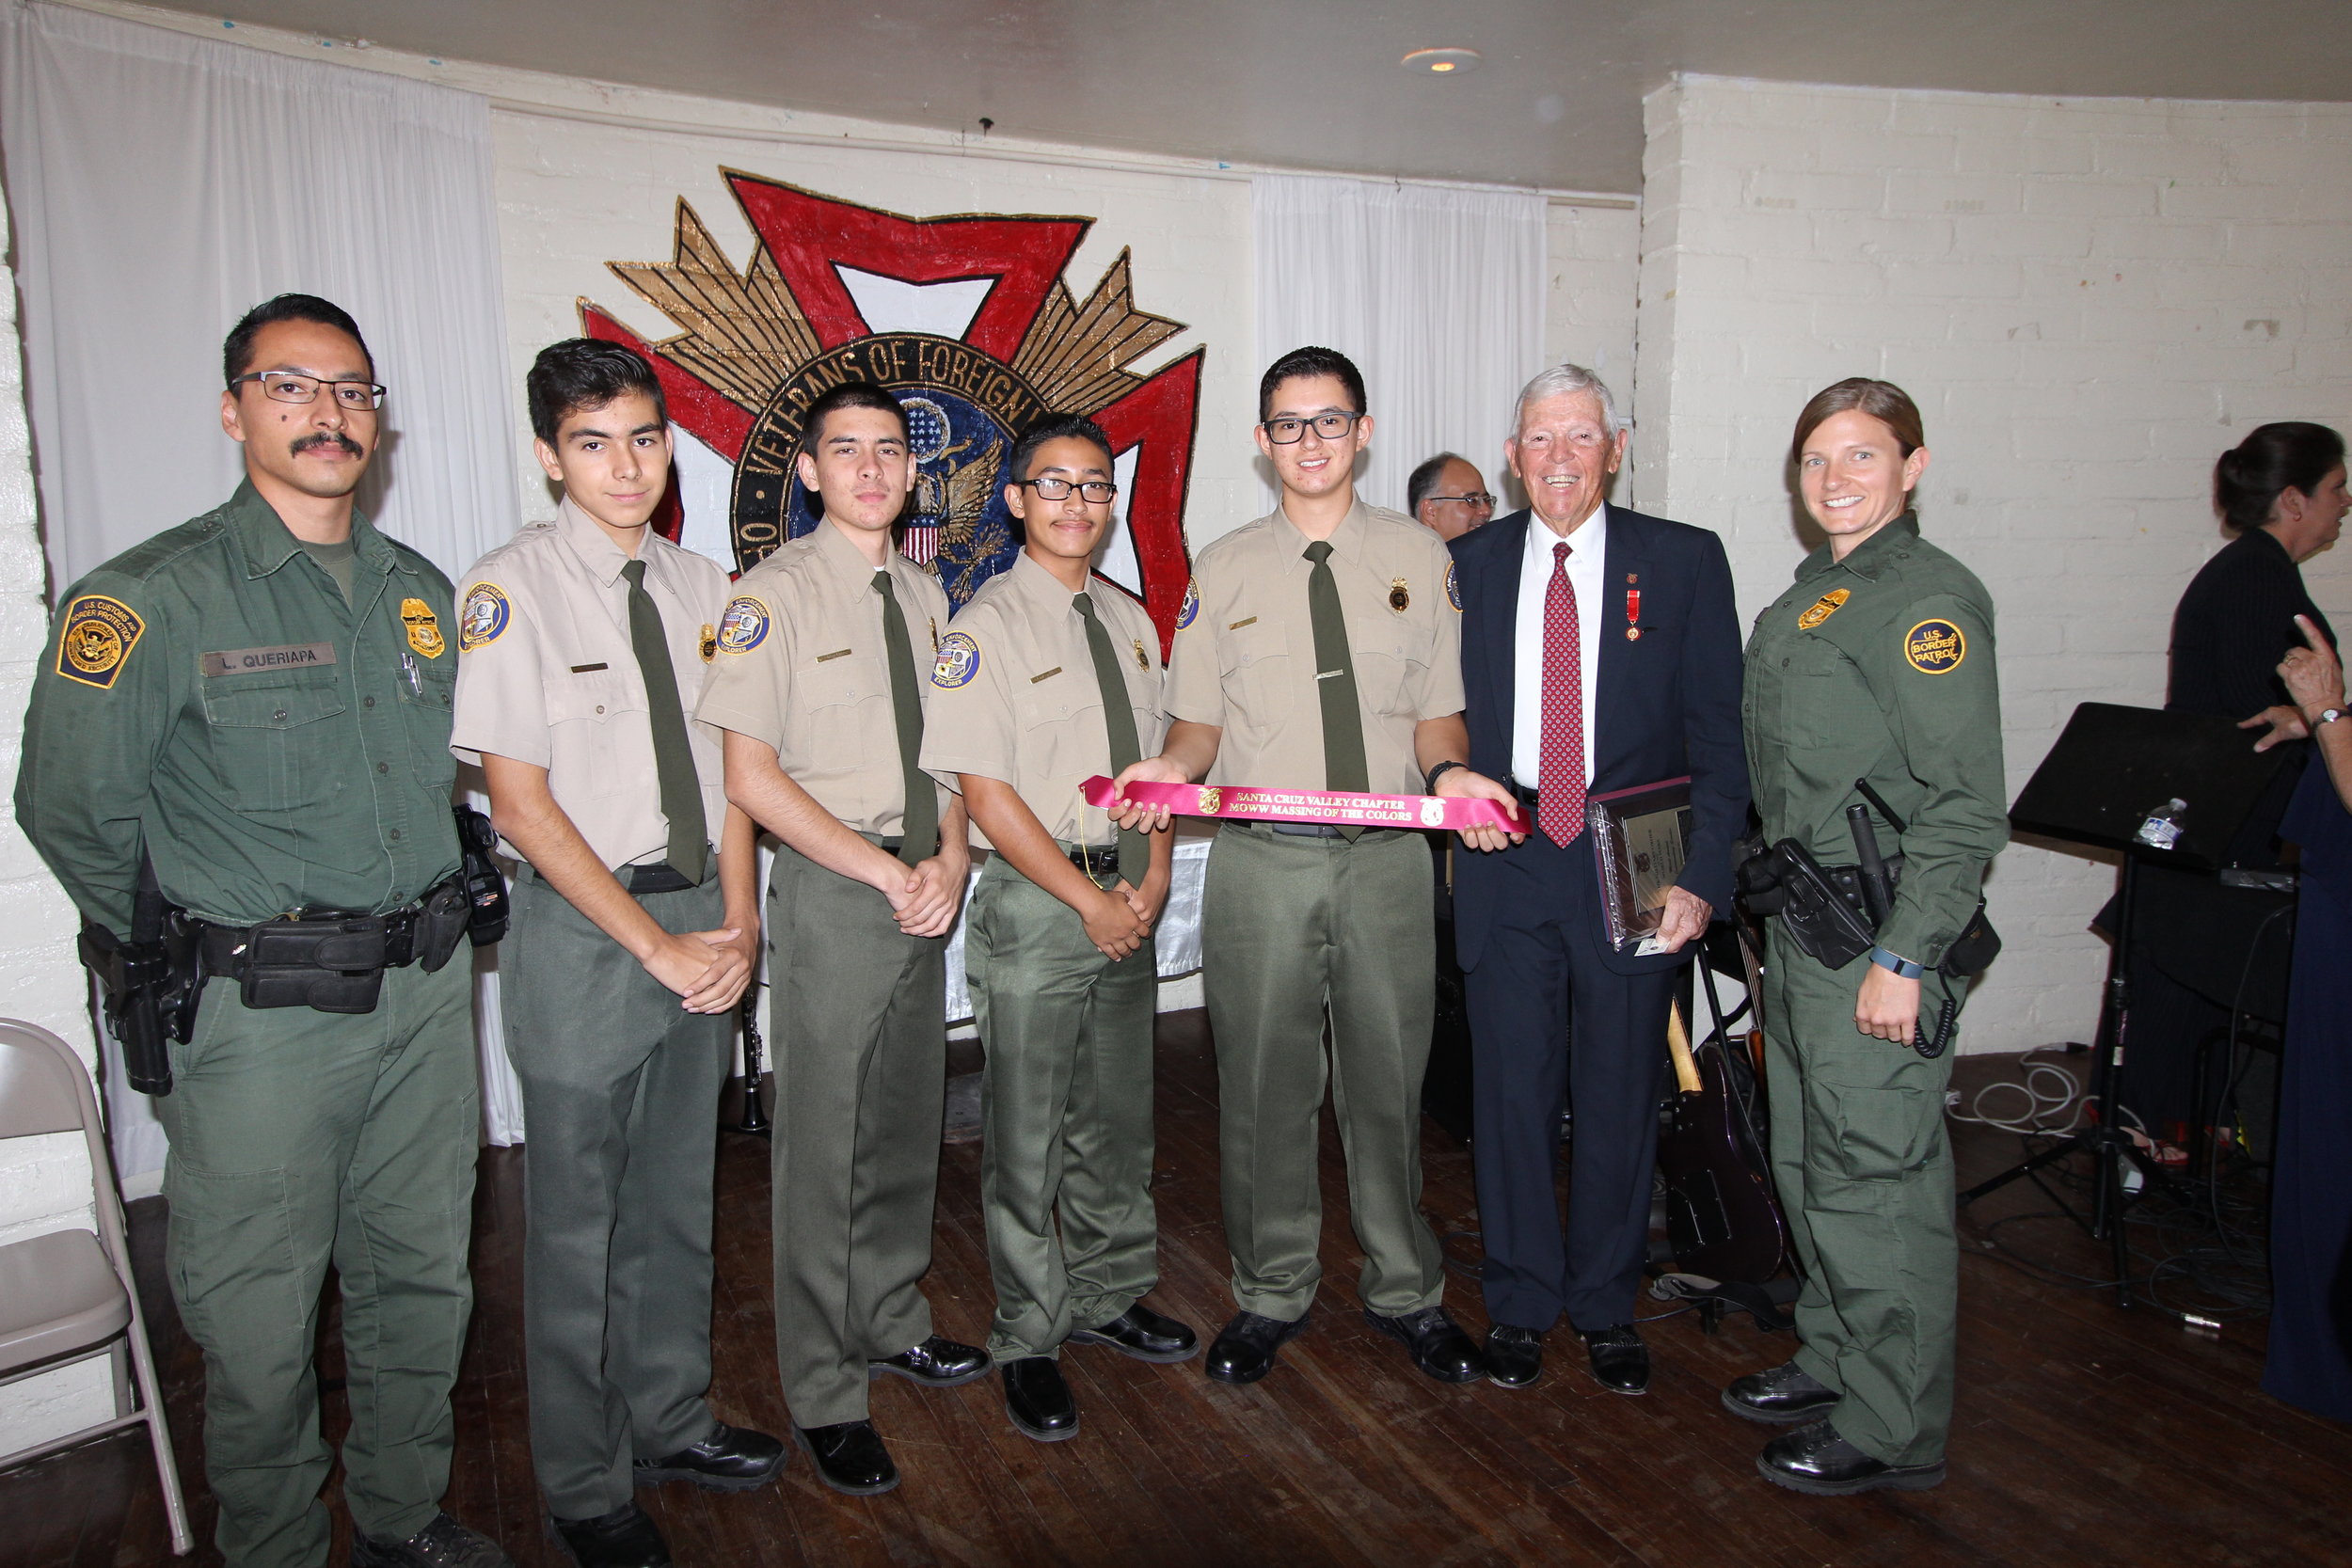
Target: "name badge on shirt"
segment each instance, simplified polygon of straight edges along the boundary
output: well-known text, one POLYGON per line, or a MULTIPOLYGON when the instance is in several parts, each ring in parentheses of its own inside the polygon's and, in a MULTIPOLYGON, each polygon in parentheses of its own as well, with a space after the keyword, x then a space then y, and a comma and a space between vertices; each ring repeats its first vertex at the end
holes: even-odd
POLYGON ((211 651, 201 654, 201 669, 206 676, 218 676, 278 669, 333 665, 338 662, 336 646, 329 641, 222 651, 211 651))

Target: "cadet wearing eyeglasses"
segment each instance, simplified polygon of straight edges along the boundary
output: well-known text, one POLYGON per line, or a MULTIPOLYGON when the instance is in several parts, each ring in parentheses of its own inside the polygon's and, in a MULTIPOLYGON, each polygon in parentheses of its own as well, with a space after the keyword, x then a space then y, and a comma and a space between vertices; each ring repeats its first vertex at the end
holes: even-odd
POLYGON ((1102 1345, 1148 1362, 1183 1362, 1198 1351, 1193 1331, 1141 1306, 1158 1279, 1153 1200, 1152 1027, 1157 979, 1152 933, 1169 889, 1171 833, 1120 832, 1079 794, 1086 777, 1113 774, 1161 743, 1159 633, 1139 605, 1089 570, 1113 515, 1112 454, 1103 430, 1082 416, 1055 413, 1032 424, 1015 443, 1004 496, 1025 531, 1024 551, 954 618, 933 673, 923 765, 961 798, 993 853, 971 900, 965 955, 986 1061, 982 1200, 997 1306, 988 1349, 1002 1370, 1009 1418, 1020 1432, 1043 1442, 1074 1436, 1079 1416, 1057 1358, 1064 1339, 1102 1345))

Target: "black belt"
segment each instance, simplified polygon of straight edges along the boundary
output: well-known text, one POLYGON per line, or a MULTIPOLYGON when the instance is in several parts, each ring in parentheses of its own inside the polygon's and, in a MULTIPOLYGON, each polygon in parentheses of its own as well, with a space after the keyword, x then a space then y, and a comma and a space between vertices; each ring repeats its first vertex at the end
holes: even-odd
MULTIPOLYGON (((1243 827, 1279 835, 1325 839, 1343 839, 1347 835, 1341 827, 1321 823, 1236 821, 1227 825, 1243 827)), ((1368 827, 1354 830, 1359 842, 1369 840, 1376 841, 1417 830, 1368 827)))
POLYGON ((701 885, 666 863, 662 862, 628 866, 628 891, 633 895, 659 894, 690 890, 701 885))
POLYGON ((430 973, 444 967, 466 934, 471 911, 463 873, 436 885, 413 903, 384 914, 312 910, 294 916, 241 927, 216 924, 194 917, 201 974, 235 978, 245 1006, 257 1008, 307 1006, 320 1012, 353 1014, 373 1011, 386 970, 418 964, 430 973))
POLYGON ((1092 878, 1116 875, 1120 870, 1118 851, 1115 844, 1102 847, 1064 847, 1067 857, 1073 865, 1092 878))
POLYGON ((275 926, 319 930, 319 967, 350 970, 404 967, 417 960, 415 935, 423 902, 420 901, 380 916, 347 911, 311 911, 287 919, 250 927, 224 926, 193 917, 189 920, 199 932, 204 971, 209 974, 241 977, 256 934, 275 926))
POLYGON ((1531 813, 1534 811, 1538 805, 1538 790, 1524 786, 1512 780, 1506 784, 1519 804, 1531 813))

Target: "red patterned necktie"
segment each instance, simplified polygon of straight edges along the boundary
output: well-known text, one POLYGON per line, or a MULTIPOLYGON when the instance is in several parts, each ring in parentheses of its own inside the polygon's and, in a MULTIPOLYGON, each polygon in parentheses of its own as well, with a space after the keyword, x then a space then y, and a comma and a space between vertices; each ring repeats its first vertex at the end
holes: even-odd
POLYGON ((1546 597, 1537 824, 1545 834, 1563 848, 1583 830, 1587 791, 1581 674, 1581 631, 1577 603, 1565 566, 1571 546, 1565 541, 1553 545, 1553 567, 1546 597))

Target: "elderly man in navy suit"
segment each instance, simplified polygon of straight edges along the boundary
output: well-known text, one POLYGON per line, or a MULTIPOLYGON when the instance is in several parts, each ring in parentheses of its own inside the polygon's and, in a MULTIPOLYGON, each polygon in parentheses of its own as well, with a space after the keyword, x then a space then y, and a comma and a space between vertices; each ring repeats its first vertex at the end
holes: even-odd
POLYGON ((1471 769, 1507 782, 1534 821, 1527 836, 1465 835, 1474 853, 1455 857, 1456 931, 1474 1048, 1474 1168, 1485 1244, 1489 1378, 1504 1387, 1526 1386, 1540 1374, 1543 1337, 1563 1313, 1582 1337, 1596 1379, 1620 1394, 1645 1392, 1650 1362, 1631 1319, 1645 1245, 1671 990, 1693 942, 1732 895, 1732 846, 1750 805, 1740 731, 1741 649, 1726 552, 1713 532, 1606 504, 1603 489, 1624 458, 1628 436, 1606 387, 1586 369, 1566 364, 1539 374, 1523 390, 1506 456, 1533 505, 1454 541, 1471 769), (1607 933, 1585 809, 1589 796, 1690 776, 1692 829, 1686 866, 1664 909, 1661 954, 1615 950, 1607 933), (1555 1196, 1557 1134, 1564 1105, 1575 1111, 1565 1227, 1555 1196))

